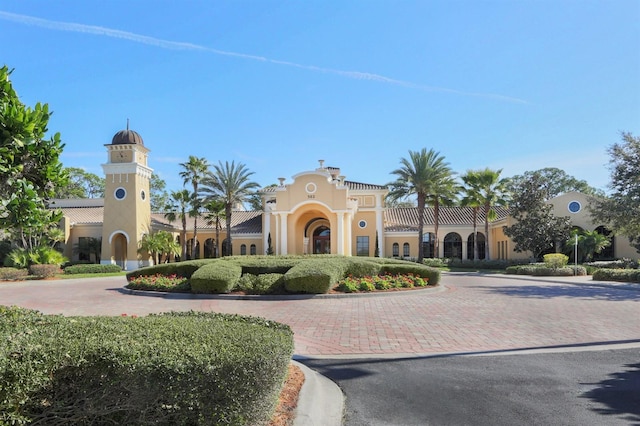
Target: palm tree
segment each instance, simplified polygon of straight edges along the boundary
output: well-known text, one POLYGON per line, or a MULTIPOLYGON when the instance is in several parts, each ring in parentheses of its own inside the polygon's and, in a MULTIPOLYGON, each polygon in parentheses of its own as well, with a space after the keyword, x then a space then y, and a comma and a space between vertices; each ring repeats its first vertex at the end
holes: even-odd
POLYGON ((440 154, 432 149, 424 148, 420 151, 409 151, 409 159, 401 158, 401 167, 391 172, 398 177, 395 181, 389 184, 391 188, 388 198, 393 201, 415 195, 417 199, 418 227, 418 262, 422 263, 424 256, 423 242, 424 226, 424 215, 427 201, 431 199, 434 203, 436 242, 435 250, 439 253, 437 236, 438 226, 439 205, 443 201, 447 202, 454 183, 452 176, 453 172, 440 154))
POLYGON ((476 181, 476 188, 482 205, 484 210, 484 217, 485 221, 484 225, 485 235, 485 260, 491 260, 490 251, 489 221, 495 220, 496 214, 494 207, 506 204, 507 180, 499 178, 503 169, 497 170, 486 168, 485 169, 476 171, 477 176, 476 181))
POLYGON ((225 204, 223 200, 217 199, 212 199, 204 204, 203 208, 207 212, 204 217, 208 225, 215 225, 215 252, 214 257, 218 258, 220 253, 219 248, 219 237, 221 226, 221 222, 225 217, 225 204))
POLYGON ((181 191, 172 191, 170 196, 171 200, 167 207, 168 212, 164 214, 165 218, 172 222, 177 219, 181 219, 182 228, 180 237, 181 247, 181 259, 186 260, 186 253, 187 217, 190 211, 191 195, 188 190, 185 189, 181 191))
POLYGON ((154 264, 161 264, 164 255, 165 262, 169 259, 171 255, 177 255, 180 251, 180 247, 173 238, 172 234, 166 231, 158 231, 154 233, 144 235, 140 242, 140 246, 138 250, 139 253, 148 253, 153 260, 154 264))
POLYGON ((219 199, 223 201, 225 206, 226 236, 225 245, 228 254, 232 254, 231 237, 231 219, 233 207, 246 201, 252 193, 252 190, 259 188, 259 184, 250 180, 250 176, 254 174, 248 170, 245 165, 241 163, 235 164, 235 162, 229 163, 228 161, 224 164, 220 161, 218 165, 214 165, 214 171, 209 173, 207 177, 202 182, 202 192, 205 196, 205 202, 215 199, 219 199))
POLYGON ((463 187, 464 195, 461 201, 462 206, 471 207, 473 212, 473 227, 474 243, 473 247, 474 255, 474 260, 477 260, 479 255, 478 249, 477 226, 477 218, 479 210, 482 205, 481 196, 479 192, 478 177, 478 171, 469 170, 461 177, 465 186, 463 187))
POLYGON ((183 185, 191 184, 193 188, 192 196, 190 201, 191 205, 191 215, 194 219, 194 232, 192 246, 192 252, 195 257, 196 247, 197 249, 197 221, 201 205, 201 200, 199 196, 198 187, 201 182, 207 175, 209 171, 209 163, 204 157, 189 156, 188 162, 180 163, 180 165, 183 169, 180 173, 180 177, 183 177, 183 185))

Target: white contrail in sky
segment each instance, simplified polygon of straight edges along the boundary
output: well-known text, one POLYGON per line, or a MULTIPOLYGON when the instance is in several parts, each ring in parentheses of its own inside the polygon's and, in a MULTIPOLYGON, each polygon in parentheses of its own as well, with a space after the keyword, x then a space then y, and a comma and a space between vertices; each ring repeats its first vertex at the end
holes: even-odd
POLYGON ((97 35, 122 39, 165 49, 182 50, 192 50, 210 52, 218 55, 222 55, 292 67, 317 72, 332 74, 358 80, 367 80, 396 85, 408 88, 433 92, 441 92, 465 96, 470 96, 488 98, 514 103, 527 104, 528 102, 522 99, 496 94, 476 92, 469 92, 439 87, 433 87, 391 78, 373 73, 340 70, 273 59, 260 56, 220 50, 185 42, 170 41, 119 30, 97 26, 76 23, 47 20, 30 16, 0 11, 0 19, 7 20, 27 25, 31 25, 58 31, 65 31, 97 35))

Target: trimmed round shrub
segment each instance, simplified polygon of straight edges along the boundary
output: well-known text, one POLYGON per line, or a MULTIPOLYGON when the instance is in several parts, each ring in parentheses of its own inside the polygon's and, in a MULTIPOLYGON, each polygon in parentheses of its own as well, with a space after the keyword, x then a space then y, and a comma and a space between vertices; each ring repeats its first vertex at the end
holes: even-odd
POLYGON ((564 254, 560 253, 550 253, 543 256, 545 266, 549 268, 561 268, 567 265, 569 257, 564 254))
POLYGON ((234 262, 217 261, 208 263, 201 267, 191 275, 190 281, 191 287, 193 293, 227 293, 233 290, 242 275, 242 267, 234 262))
POLYGON ((285 288, 288 292, 299 293, 322 294, 327 293, 339 280, 343 278, 348 267, 348 263, 339 258, 325 258, 319 257, 301 261, 298 265, 289 270, 284 276, 285 288))
POLYGON ((293 353, 293 334, 288 326, 259 318, 234 315, 189 312, 152 315, 145 317, 73 317, 51 316, 20 308, 0 307, 0 424, 66 424, 243 425, 266 424, 273 411, 293 353))
POLYGON ((62 271, 58 265, 44 264, 34 264, 29 267, 29 273, 34 276, 42 278, 50 278, 62 273, 62 271))

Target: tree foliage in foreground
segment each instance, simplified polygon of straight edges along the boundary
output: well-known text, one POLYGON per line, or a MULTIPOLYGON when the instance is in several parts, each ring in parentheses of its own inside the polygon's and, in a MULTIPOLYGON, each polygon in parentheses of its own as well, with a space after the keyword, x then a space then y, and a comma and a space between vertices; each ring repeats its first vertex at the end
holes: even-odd
POLYGON ((640 252, 640 137, 635 137, 630 133, 624 131, 621 135, 622 141, 611 146, 608 150, 610 157, 611 181, 609 185, 613 192, 610 196, 603 198, 594 198, 590 209, 592 216, 596 221, 603 222, 616 234, 627 236, 631 244, 640 252))
POLYGON ((522 174, 511 177, 506 184, 508 190, 511 192, 517 191, 524 184, 528 181, 533 180, 537 182, 544 195, 544 200, 549 200, 559 195, 573 191, 582 193, 586 195, 591 195, 600 196, 604 195, 603 191, 597 189, 590 186, 586 181, 578 179, 557 168, 545 168, 533 171, 527 171, 522 174))
POLYGON ((58 133, 49 138, 45 138, 48 122, 51 115, 47 104, 37 103, 33 108, 25 106, 20 100, 9 79, 11 71, 5 66, 0 69, 0 229, 9 232, 18 247, 32 249, 46 242, 47 234, 61 218, 61 213, 47 209, 46 200, 54 196, 57 187, 67 186, 68 177, 64 172, 59 158, 64 146, 58 133))
POLYGON ((558 217, 553 214, 553 206, 547 203, 547 193, 543 182, 540 177, 533 176, 529 179, 524 180, 513 188, 511 208, 511 214, 516 222, 511 226, 507 226, 503 228, 505 234, 512 239, 515 244, 514 251, 519 252, 530 251, 537 260, 546 252, 553 250, 558 253, 570 236, 571 228, 569 217, 558 217))

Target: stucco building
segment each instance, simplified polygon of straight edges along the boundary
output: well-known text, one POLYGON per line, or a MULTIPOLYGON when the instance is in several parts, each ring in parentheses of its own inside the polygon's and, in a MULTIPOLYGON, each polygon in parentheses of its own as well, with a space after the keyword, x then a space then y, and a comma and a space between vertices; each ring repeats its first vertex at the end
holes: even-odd
MULTIPOLYGON (((325 166, 320 160, 316 167, 296 174, 289 180, 280 177, 278 186, 263 188, 263 211, 234 211, 232 215, 232 255, 263 255, 269 251, 279 255, 329 253, 349 256, 354 255, 390 257, 418 257, 418 216, 416 208, 390 208, 385 206, 386 186, 347 180, 339 168, 325 166)), ((128 129, 117 133, 106 146, 107 162, 102 165, 106 180, 105 199, 76 199, 52 200, 51 207, 61 209, 64 216, 61 225, 65 232, 64 255, 73 260, 91 260, 91 254, 78 249, 82 240, 101 241, 101 263, 117 263, 127 270, 150 264, 150 259, 138 257, 139 243, 145 234, 159 230, 170 231, 178 240, 181 232, 181 221, 169 222, 163 212, 151 212, 149 187, 152 171, 148 164, 149 150, 138 133, 128 129)), ((427 208, 424 219, 424 257, 439 257, 473 259, 474 226, 472 209, 468 207, 441 207, 438 235, 434 234, 433 209, 427 208)), ((574 225, 586 230, 606 231, 601 225, 593 223, 587 211, 588 197, 578 193, 568 193, 551 200, 556 216, 569 216, 574 225)), ((531 254, 513 252, 514 244, 502 231, 503 226, 513 223, 507 209, 498 207, 489 227, 489 248, 492 259, 528 258, 531 254)), ((198 222, 196 252, 190 252, 194 226, 192 218, 188 218, 188 258, 214 257, 216 229, 201 218, 198 222)), ((624 238, 616 238, 607 253, 607 257, 636 257, 637 253, 624 238)), ((479 257, 484 259, 484 216, 481 210, 477 216, 479 257)), ((223 225, 219 232, 220 241, 224 241, 227 233, 223 225)))

